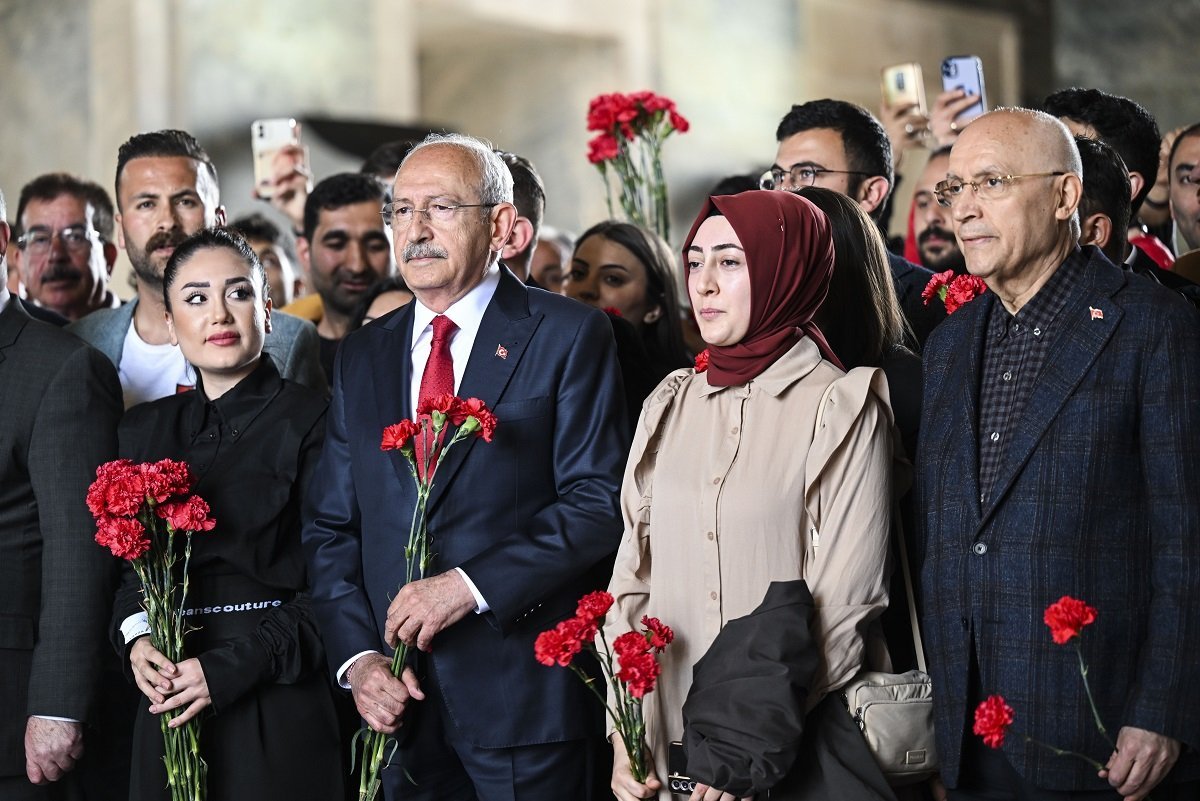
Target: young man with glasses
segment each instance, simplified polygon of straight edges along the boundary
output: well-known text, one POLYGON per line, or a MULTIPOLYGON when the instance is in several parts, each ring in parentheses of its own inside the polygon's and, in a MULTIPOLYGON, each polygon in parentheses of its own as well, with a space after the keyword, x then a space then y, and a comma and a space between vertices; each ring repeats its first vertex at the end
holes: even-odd
POLYGON ((16 249, 12 253, 29 300, 72 321, 101 308, 114 308, 120 303, 107 285, 118 252, 113 242, 114 214, 112 202, 100 185, 66 173, 52 173, 39 176, 24 186, 18 200, 16 249))
MULTIPOLYGON (((828 98, 793 106, 779 124, 776 134, 778 145, 774 163, 759 181, 762 189, 794 190, 809 185, 835 190, 852 198, 878 223, 894 182, 891 144, 881 124, 866 110, 852 103, 828 98)), ((889 252, 888 257, 899 302, 915 337, 914 345, 919 351, 930 331, 946 316, 938 304, 924 305, 920 294, 932 277, 932 272, 889 252)))
POLYGON ((1120 795, 1128 801, 1194 799, 1199 791, 1200 753, 1180 745, 1200 742, 1200 593, 1200 496, 1195 489, 1200 457, 1200 321, 1186 301, 1163 287, 1119 269, 1094 246, 1079 247, 1082 163, 1067 126, 1043 112, 1001 108, 974 120, 956 141, 938 195, 948 209, 970 273, 983 279, 990 290, 957 310, 929 339, 924 355, 923 415, 917 461, 917 550, 920 555, 922 614, 935 695, 937 748, 950 800, 1003 799, 1099 801, 1120 795), (1077 643, 1094 676, 1090 685, 1107 736, 1094 725, 1072 646, 1057 645, 1041 622, 1048 606, 1067 594, 1096 608, 1096 621, 1077 643), (999 749, 988 748, 971 731, 976 705, 996 693, 1013 708, 1019 724, 999 749), (1100 774, 1083 760, 1059 757, 1025 738, 1089 756, 1107 766, 1100 774))

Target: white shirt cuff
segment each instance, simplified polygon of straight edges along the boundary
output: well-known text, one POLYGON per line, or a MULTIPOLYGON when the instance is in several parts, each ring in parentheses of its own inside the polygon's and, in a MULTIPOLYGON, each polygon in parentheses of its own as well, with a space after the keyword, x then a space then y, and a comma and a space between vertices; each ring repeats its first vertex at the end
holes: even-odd
POLYGON ((30 717, 53 721, 73 723, 81 723, 81 721, 75 719, 64 717, 45 715, 30 715, 30 717))
POLYGON ((120 625, 120 629, 126 645, 130 644, 137 638, 151 633, 147 613, 143 611, 127 617, 120 625))
POLYGON ((474 598, 476 602, 475 614, 483 614, 490 611, 490 607, 476 586, 465 572, 459 566, 453 569, 455 569, 463 579, 474 598))
POLYGON ((365 650, 356 654, 342 664, 338 669, 336 673, 337 683, 344 689, 351 690, 351 686, 346 677, 346 675, 352 665, 360 658, 365 655, 379 652, 372 650, 365 650))

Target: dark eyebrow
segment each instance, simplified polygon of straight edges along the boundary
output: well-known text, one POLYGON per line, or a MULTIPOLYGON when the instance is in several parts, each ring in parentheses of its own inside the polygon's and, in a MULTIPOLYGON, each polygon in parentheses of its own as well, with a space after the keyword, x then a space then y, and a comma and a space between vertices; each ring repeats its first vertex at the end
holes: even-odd
POLYGON ((601 264, 598 269, 602 270, 606 269, 613 268, 619 269, 625 272, 630 272, 629 268, 628 268, 623 265, 615 263, 608 263, 606 264, 601 264))
POLYGON ((1176 165, 1175 170, 1176 173, 1189 173, 1197 166, 1194 164, 1180 163, 1176 165))
POLYGON ((744 249, 740 246, 736 244, 730 243, 721 244, 715 245, 709 249, 713 251, 719 250, 728 249, 733 249, 744 252, 744 249))
POLYGON ((195 282, 191 282, 185 283, 182 287, 182 289, 193 288, 211 288, 211 283, 206 281, 202 282, 197 281, 195 282))
MULTIPOLYGON (((182 287, 183 289, 192 288, 211 288, 211 283, 207 281, 195 281, 186 283, 182 287)), ((234 276, 236 277, 227 278, 225 282, 225 286, 229 286, 234 284, 246 282, 250 281, 249 277, 243 276, 234 276)))

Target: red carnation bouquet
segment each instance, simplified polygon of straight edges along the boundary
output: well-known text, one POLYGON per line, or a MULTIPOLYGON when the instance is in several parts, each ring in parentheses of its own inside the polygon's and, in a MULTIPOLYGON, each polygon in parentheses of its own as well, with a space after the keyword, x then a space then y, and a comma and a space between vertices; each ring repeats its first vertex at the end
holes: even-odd
POLYGON ((674 101, 649 91, 641 91, 628 94, 615 93, 599 95, 591 100, 587 117, 587 130, 599 132, 588 143, 588 160, 598 168, 605 183, 609 216, 614 217, 613 201, 614 187, 618 193, 619 202, 628 220, 658 233, 665 241, 669 241, 667 190, 661 159, 663 142, 674 132, 686 133, 691 124, 676 111, 674 101), (610 165, 616 181, 610 180, 610 165))
MULTIPOLYGON (((183 613, 188 589, 188 568, 192 552, 192 535, 215 528, 207 502, 190 492, 193 481, 187 464, 167 459, 151 463, 135 463, 124 458, 101 465, 85 499, 98 525, 94 541, 129 562, 140 580, 152 646, 175 664, 185 658, 183 639, 188 629, 183 613)), ((202 801, 206 796, 206 765, 199 752, 200 719, 195 717, 176 729, 168 724, 185 710, 176 708, 158 716, 164 740, 164 759, 172 801, 202 801)))
MULTIPOLYGON (((1056 644, 1062 645, 1072 641, 1077 654, 1082 681, 1097 729, 1116 750, 1115 745, 1101 719, 1088 683, 1088 668, 1082 654, 1080 643, 1083 629, 1097 619, 1097 610, 1083 601, 1068 596, 1064 596, 1048 606, 1044 613, 1043 620, 1050 629, 1052 638, 1056 644)), ((994 749, 1001 748, 1007 733, 1015 718, 1015 712, 1001 695, 991 695, 976 707, 973 726, 973 732, 982 738, 985 744, 994 749)), ((1089 756, 1053 746, 1026 735, 1021 735, 1025 741, 1046 749, 1060 756, 1074 756, 1087 762, 1098 770, 1104 770, 1104 765, 1089 756)))
POLYGON ((654 655, 662 652, 674 639, 674 631, 656 618, 642 616, 642 630, 627 632, 618 636, 610 648, 602 628, 605 615, 614 602, 613 595, 600 591, 583 596, 577 605, 576 616, 561 622, 553 629, 541 633, 535 642, 535 657, 542 665, 570 667, 605 705, 624 744, 634 778, 643 783, 647 777, 645 726, 641 708, 643 698, 655 688, 661 669, 654 655), (573 661, 581 651, 587 651, 597 658, 614 693, 612 704, 608 703, 589 675, 573 661), (597 633, 603 654, 596 647, 597 633))
MULTIPOLYGON (((381 440, 381 451, 399 451, 406 459, 417 488, 417 497, 405 552, 406 566, 405 585, 424 575, 432 557, 427 529, 426 506, 438 468, 454 445, 474 435, 491 443, 498 420, 481 399, 463 399, 446 394, 421 401, 415 420, 404 420, 384 428, 381 440)), ((389 735, 365 727, 356 733, 353 747, 357 749, 359 742, 363 745, 359 793, 359 801, 369 801, 378 795, 385 761, 395 750, 395 740, 389 735)), ((399 678, 406 660, 409 646, 398 641, 391 665, 391 673, 399 678)))
POLYGON ((987 291, 987 287, 983 280, 977 276, 966 274, 956 275, 952 269, 934 274, 922 292, 923 305, 928 305, 935 295, 944 304, 947 314, 951 314, 966 303, 987 291))

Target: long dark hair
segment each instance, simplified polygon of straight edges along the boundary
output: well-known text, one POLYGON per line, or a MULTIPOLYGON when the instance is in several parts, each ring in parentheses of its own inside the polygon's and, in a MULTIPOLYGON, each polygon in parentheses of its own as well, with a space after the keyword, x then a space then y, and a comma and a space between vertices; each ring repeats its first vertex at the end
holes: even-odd
POLYGON ((803 187, 795 192, 822 210, 831 220, 835 251, 835 266, 827 297, 814 317, 818 326, 847 370, 860 366, 880 366, 884 356, 895 349, 903 347, 909 332, 893 284, 883 240, 876 225, 857 202, 838 192, 816 187, 803 187))
POLYGON ((683 343, 681 307, 674 281, 674 256, 669 247, 659 236, 635 224, 613 220, 606 220, 590 227, 575 240, 575 250, 590 236, 599 236, 620 245, 632 253, 642 265, 647 279, 646 302, 652 305, 660 305, 662 313, 658 320, 642 325, 642 335, 646 350, 654 366, 662 369, 663 375, 674 369, 690 365, 691 360, 683 343))

